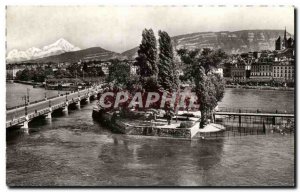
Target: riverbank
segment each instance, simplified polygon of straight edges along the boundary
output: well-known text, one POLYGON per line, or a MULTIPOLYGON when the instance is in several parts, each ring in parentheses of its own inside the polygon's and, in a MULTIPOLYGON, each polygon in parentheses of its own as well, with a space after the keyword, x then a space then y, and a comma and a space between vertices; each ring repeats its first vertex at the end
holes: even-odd
MULTIPOLYGON (((120 133, 128 135, 153 136, 158 137, 165 137, 187 139, 191 139, 195 137, 199 133, 203 135, 207 133, 214 133, 221 132, 225 131, 225 127, 221 125, 213 124, 213 123, 206 125, 203 129, 199 129, 200 126, 199 117, 195 117, 197 116, 187 118, 186 116, 177 115, 171 120, 171 124, 168 124, 167 120, 161 117, 156 118, 151 120, 147 120, 143 118, 137 117, 120 117, 119 113, 113 112, 105 112, 101 110, 94 108, 92 115, 94 120, 99 121, 103 125, 108 128, 113 132, 120 133)), ((134 113, 142 113, 140 112, 131 112, 134 113)))
POLYGON ((92 115, 94 120, 99 121, 103 125, 110 129, 113 132, 129 135, 153 136, 158 137, 167 137, 176 138, 191 139, 198 133, 199 129, 199 123, 198 118, 191 118, 190 117, 188 121, 185 116, 183 120, 175 120, 169 125, 166 119, 159 118, 159 119, 149 121, 145 120, 141 120, 130 118, 123 118, 115 113, 111 112, 105 112, 94 108, 92 115), (188 123, 191 125, 188 127, 181 127, 183 122, 188 123))
POLYGON ((240 85, 225 85, 225 88, 235 88, 248 89, 252 89, 267 90, 283 90, 294 91, 294 88, 292 87, 280 87, 264 86, 256 86, 240 85))
POLYGON ((44 83, 41 83, 29 81, 14 80, 13 79, 13 83, 17 83, 29 85, 41 87, 45 86, 42 84, 44 83))

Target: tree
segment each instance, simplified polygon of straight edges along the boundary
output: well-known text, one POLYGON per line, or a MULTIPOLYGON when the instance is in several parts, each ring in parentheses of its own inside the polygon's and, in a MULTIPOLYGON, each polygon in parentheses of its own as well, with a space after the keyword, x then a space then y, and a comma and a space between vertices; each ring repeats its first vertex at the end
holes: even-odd
POLYGON ((84 72, 88 72, 88 67, 87 62, 84 62, 82 69, 84 72))
POLYGON ((107 78, 108 82, 112 83, 117 86, 119 87, 126 86, 130 80, 130 67, 128 64, 117 61, 114 61, 109 67, 109 74, 107 78))
POLYGON ((44 71, 45 73, 45 77, 49 76, 53 76, 54 74, 52 67, 45 67, 44 71))
POLYGON ((158 82, 161 87, 165 90, 168 90, 177 89, 178 85, 178 78, 177 76, 175 63, 173 57, 173 49, 171 39, 167 32, 161 31, 159 31, 159 47, 158 72, 158 82))
POLYGON ((136 64, 139 68, 139 74, 143 77, 157 76, 158 70, 156 62, 157 55, 156 40, 154 33, 152 29, 146 30, 148 29, 144 29, 142 35, 142 41, 139 47, 138 53, 138 57, 136 59, 135 66, 136 64))
POLYGON ((209 74, 211 82, 212 82, 216 89, 216 94, 215 96, 217 100, 218 101, 222 100, 223 96, 224 98, 225 88, 225 84, 226 84, 224 79, 218 74, 214 73, 210 74, 209 74))
POLYGON ((195 86, 195 91, 200 105, 201 117, 200 127, 203 127, 206 120, 211 111, 217 106, 217 102, 223 98, 224 94, 224 83, 221 77, 213 73, 213 71, 227 56, 223 51, 219 50, 215 51, 208 49, 204 49, 201 52, 199 49, 191 50, 183 49, 176 51, 184 64, 184 72, 187 78, 193 82, 195 86))
POLYGON ((57 69, 59 70, 55 71, 54 75, 56 79, 57 77, 59 79, 63 78, 67 78, 71 76, 71 74, 69 73, 70 72, 62 69, 57 69))
POLYGON ((42 67, 38 67, 34 70, 36 71, 34 76, 33 79, 35 82, 44 82, 46 77, 45 72, 45 71, 42 67))
POLYGON ((88 76, 94 77, 98 76, 98 70, 94 67, 91 68, 87 71, 86 71, 88 74, 88 76))
POLYGON ((71 77, 75 78, 75 77, 79 76, 82 72, 81 73, 81 68, 80 64, 76 63, 75 63, 71 64, 71 65, 67 67, 67 69, 69 72, 71 77))
POLYGON ((25 68, 24 70, 20 71, 19 70, 16 74, 16 79, 23 81, 28 81, 32 80, 35 74, 35 71, 31 69, 25 68))

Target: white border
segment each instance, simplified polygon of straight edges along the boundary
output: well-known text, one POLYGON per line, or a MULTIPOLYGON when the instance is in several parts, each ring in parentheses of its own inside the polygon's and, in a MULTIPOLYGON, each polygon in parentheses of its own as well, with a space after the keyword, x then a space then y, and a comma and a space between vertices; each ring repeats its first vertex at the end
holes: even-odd
MULTIPOLYGON (((292 0, 279 0, 275 1, 267 0, 255 0, 249 1, 232 0, 228 1, 220 0, 204 0, 200 1, 194 0, 153 0, 149 1, 143 0, 134 0, 130 1, 120 0, 116 0, 112 1, 108 0, 74 0, 70 1, 64 0, 29 0, 25 1, 19 0, 2 0, 0 3, 0 68, 1 66, 0 74, 0 90, 2 90, 0 93, 0 121, 3 126, 1 126, 2 130, 0 132, 1 136, 0 153, 0 191, 6 191, 11 190, 6 187, 6 176, 5 178, 6 171, 5 158, 6 148, 5 150, 6 142, 6 138, 4 122, 5 122, 5 86, 5 19, 5 6, 8 5, 112 5, 123 6, 138 5, 142 6, 149 5, 174 5, 179 6, 186 5, 190 6, 203 5, 209 6, 212 5, 228 5, 226 6, 241 5, 245 6, 248 5, 266 5, 270 6, 287 5, 295 5, 296 9, 300 7, 300 1, 292 0)), ((300 74, 300 67, 297 61, 297 75, 300 74)), ((118 191, 122 189, 111 189, 108 191, 118 191)), ((298 156, 297 167, 299 166, 299 154, 298 156)), ((297 21, 297 26, 299 26, 299 17, 297 21)), ((297 155, 299 152, 299 147, 297 147, 297 155)), ((37 191, 45 191, 42 189, 37 189, 37 191)), ((82 190, 80 189, 72 189, 75 191, 82 190)), ((299 80, 297 83, 298 84, 297 89, 299 89, 299 80)), ((131 191, 131 189, 125 189, 125 191, 131 191)), ((164 189, 162 189, 152 189, 156 191, 164 189)), ((297 116, 297 120, 299 120, 299 113, 297 116)), ((299 37, 298 30, 296 36, 299 37)), ((64 191, 68 189, 66 189, 58 189, 64 191)), ((231 191, 231 189, 226 189, 226 191, 231 191)), ((259 189, 259 191, 264 191, 264 189, 259 189)), ((107 189, 100 189, 105 191, 109 189, 107 189)), ((199 190, 207 190, 205 189, 196 189, 199 190)), ((299 178, 297 183, 299 186, 299 178)), ((138 189, 141 190, 147 190, 145 189, 138 189)), ((50 191, 52 189, 46 189, 50 191)), ((176 190, 175 188, 170 190, 176 190)), ((242 191, 240 189, 236 191, 242 191)), ((300 59, 297 57, 298 61, 300 59)), ((296 132, 299 133, 299 130, 296 132)))

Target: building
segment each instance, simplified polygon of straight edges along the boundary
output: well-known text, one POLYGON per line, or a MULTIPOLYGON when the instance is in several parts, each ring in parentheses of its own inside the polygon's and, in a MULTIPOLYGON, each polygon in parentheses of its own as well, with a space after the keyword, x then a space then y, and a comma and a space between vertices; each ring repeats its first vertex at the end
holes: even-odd
POLYGON ((295 46, 294 41, 291 37, 287 38, 287 33, 285 29, 283 39, 279 36, 275 42, 275 51, 267 51, 255 52, 243 53, 239 55, 234 55, 232 59, 224 64, 223 70, 225 78, 236 81, 245 81, 268 82, 272 81, 289 82, 293 82, 295 75, 295 46))
POLYGON ((273 73, 273 78, 275 81, 288 82, 293 82, 294 80, 294 76, 295 72, 294 71, 295 67, 294 66, 294 62, 293 60, 285 59, 280 59, 282 60, 275 61, 272 67, 273 73))
POLYGON ((263 81, 267 81, 271 79, 272 78, 272 74, 273 70, 272 71, 273 58, 269 57, 261 57, 256 60, 256 61, 252 63, 251 68, 251 72, 250 79, 254 80, 263 81))
POLYGON ((7 65, 6 70, 6 78, 7 80, 11 80, 15 79, 16 75, 18 71, 23 70, 23 68, 20 68, 12 66, 7 65))
POLYGON ((280 35, 275 42, 275 50, 283 50, 289 48, 293 48, 294 46, 294 40, 290 37, 288 40, 287 37, 286 29, 285 28, 284 35, 284 36, 282 40, 281 39, 280 35))
POLYGON ((102 65, 101 67, 103 72, 104 72, 105 75, 108 75, 109 73, 109 65, 102 65))
POLYGON ((241 62, 241 60, 237 60, 235 61, 234 61, 232 66, 231 67, 231 76, 232 80, 237 81, 242 81, 246 79, 246 66, 244 62, 241 62))
POLYGON ((231 70, 233 65, 232 64, 229 60, 228 62, 225 62, 223 66, 223 77, 226 78, 231 78, 231 70))
POLYGON ((213 73, 221 75, 219 76, 223 78, 223 67, 219 67, 215 69, 214 69, 213 73))
POLYGON ((138 66, 132 65, 130 65, 130 74, 132 75, 136 75, 137 74, 138 66))
POLYGON ((294 41, 290 36, 290 38, 286 40, 286 31, 285 29, 284 39, 282 43, 283 47, 282 46, 280 50, 276 49, 274 53, 274 59, 272 67, 272 78, 274 81, 283 82, 294 82, 295 74, 295 48, 294 41))

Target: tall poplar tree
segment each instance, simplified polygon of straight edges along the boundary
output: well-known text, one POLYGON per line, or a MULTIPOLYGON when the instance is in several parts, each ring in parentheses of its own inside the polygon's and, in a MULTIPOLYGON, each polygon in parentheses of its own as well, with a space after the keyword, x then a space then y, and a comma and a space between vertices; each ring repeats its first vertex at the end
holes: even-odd
POLYGON ((157 56, 157 50, 156 39, 154 33, 152 29, 144 29, 142 35, 142 41, 139 47, 138 53, 138 57, 136 59, 136 63, 135 63, 139 68, 139 73, 142 77, 146 77, 157 76, 158 70, 156 62, 157 56))
POLYGON ((178 80, 176 70, 176 66, 174 61, 173 50, 171 39, 167 32, 163 31, 158 31, 159 37, 159 48, 158 69, 158 84, 165 90, 169 90, 176 89, 178 85, 178 80))

